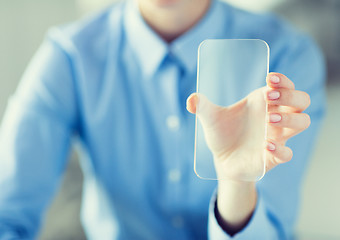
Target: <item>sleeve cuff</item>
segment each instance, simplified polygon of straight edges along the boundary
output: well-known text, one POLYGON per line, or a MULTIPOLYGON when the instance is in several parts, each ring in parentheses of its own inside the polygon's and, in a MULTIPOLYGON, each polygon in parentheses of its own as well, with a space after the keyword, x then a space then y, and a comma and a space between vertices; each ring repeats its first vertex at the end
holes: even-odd
POLYGON ((258 193, 258 199, 257 204, 252 217, 246 227, 232 237, 226 232, 221 228, 217 221, 215 214, 215 209, 217 197, 217 193, 216 190, 211 199, 209 208, 208 231, 208 235, 209 239, 214 240, 226 240, 230 239, 245 240, 252 239, 273 240, 278 239, 277 232, 267 216, 263 200, 258 193))

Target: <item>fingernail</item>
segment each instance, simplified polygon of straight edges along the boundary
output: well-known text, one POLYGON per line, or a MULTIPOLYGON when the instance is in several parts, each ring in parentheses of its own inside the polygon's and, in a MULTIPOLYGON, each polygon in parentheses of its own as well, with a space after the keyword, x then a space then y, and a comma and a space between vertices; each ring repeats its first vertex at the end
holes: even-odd
POLYGON ((280 82, 280 78, 279 77, 275 75, 271 75, 269 79, 271 83, 272 83, 276 84, 280 82))
POLYGON ((276 91, 270 91, 268 94, 268 99, 271 100, 275 100, 279 98, 280 96, 280 92, 276 91))
POLYGON ((273 143, 269 142, 267 144, 267 149, 271 151, 273 151, 277 148, 276 147, 273 143))
POLYGON ((274 123, 276 123, 282 120, 282 116, 279 114, 270 114, 269 117, 269 122, 274 123))

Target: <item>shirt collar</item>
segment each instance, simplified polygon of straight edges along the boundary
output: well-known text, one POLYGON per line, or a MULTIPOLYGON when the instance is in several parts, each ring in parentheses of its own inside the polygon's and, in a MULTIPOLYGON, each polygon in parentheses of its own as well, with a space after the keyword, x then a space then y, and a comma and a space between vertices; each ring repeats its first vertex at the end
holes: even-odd
POLYGON ((203 40, 211 38, 220 38, 222 33, 223 26, 225 22, 223 18, 225 18, 225 12, 222 11, 218 1, 212 0, 209 9, 205 15, 195 26, 178 38, 169 44, 162 39, 150 28, 141 15, 136 0, 130 0, 127 4, 125 17, 124 21, 127 38, 137 56, 138 60, 141 65, 142 71, 146 76, 152 76, 156 71, 167 54, 171 54, 177 59, 184 69, 186 71, 192 73, 196 71, 197 55, 198 47, 203 40))

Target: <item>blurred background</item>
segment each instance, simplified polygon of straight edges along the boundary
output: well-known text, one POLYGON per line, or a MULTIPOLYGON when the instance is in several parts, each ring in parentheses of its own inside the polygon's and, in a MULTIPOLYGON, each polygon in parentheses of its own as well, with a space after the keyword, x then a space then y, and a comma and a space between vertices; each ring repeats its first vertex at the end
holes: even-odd
MULTIPOLYGON (((285 18, 303 31, 313 36, 322 48, 326 56, 328 72, 327 86, 328 106, 327 116, 315 149, 312 160, 305 179, 302 197, 301 211, 296 231, 297 239, 302 240, 331 240, 340 239, 340 189, 339 185, 340 159, 340 126, 339 122, 340 114, 340 1, 335 0, 227 0, 232 4, 254 12, 273 11, 285 18)), ((76 20, 82 16, 97 11, 114 1, 111 0, 0 0, 0 120, 2 118, 9 96, 13 93, 28 62, 42 41, 47 30, 51 26, 76 20)), ((49 210, 40 235, 40 239, 85 239, 79 220, 79 213, 82 188, 82 174, 79 168, 77 156, 73 154, 59 191, 49 210)))

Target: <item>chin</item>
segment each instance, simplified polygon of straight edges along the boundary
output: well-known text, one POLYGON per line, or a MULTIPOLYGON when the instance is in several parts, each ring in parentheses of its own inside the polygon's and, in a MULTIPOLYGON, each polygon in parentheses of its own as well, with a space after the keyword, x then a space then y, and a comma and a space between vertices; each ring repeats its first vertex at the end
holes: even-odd
POLYGON ((179 3, 180 2, 184 1, 182 0, 148 0, 150 1, 154 4, 160 7, 168 7, 173 6, 179 3))

